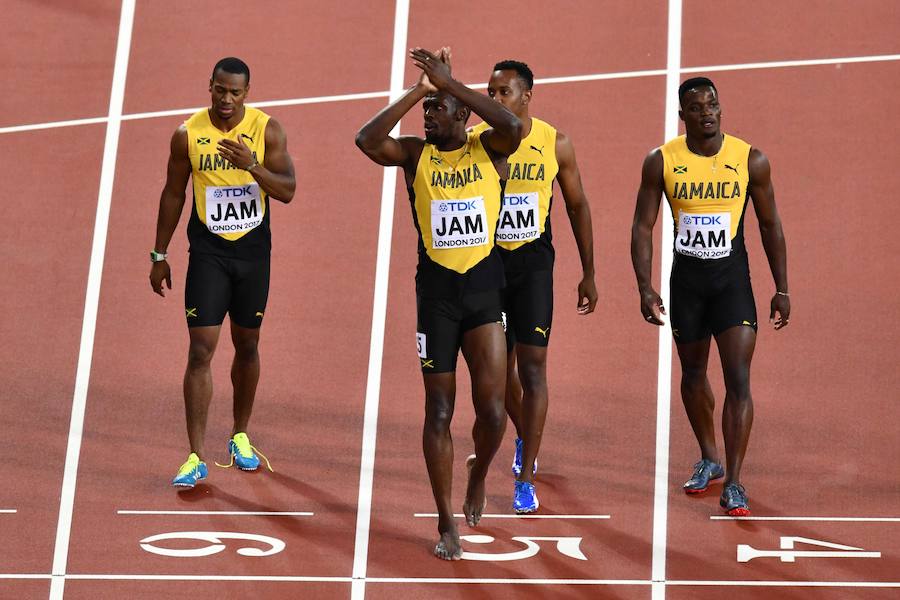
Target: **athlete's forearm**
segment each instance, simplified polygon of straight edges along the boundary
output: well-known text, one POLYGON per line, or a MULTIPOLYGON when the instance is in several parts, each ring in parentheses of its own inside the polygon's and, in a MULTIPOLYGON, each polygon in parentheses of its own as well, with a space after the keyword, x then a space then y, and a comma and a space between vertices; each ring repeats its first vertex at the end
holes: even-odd
POLYGON ((653 253, 652 232, 652 228, 648 228, 640 223, 635 223, 632 228, 631 251, 632 261, 639 291, 644 291, 652 288, 652 257, 653 253))
POLYGON ((446 90, 465 104, 495 130, 495 135, 499 135, 508 140, 511 147, 510 154, 517 148, 522 136, 523 125, 520 119, 511 111, 485 94, 476 92, 455 79, 447 86, 446 90))
POLYGON ((291 201, 294 195, 296 185, 295 176, 291 173, 286 174, 273 172, 262 165, 257 165, 249 171, 259 185, 268 196, 282 202, 287 203, 291 201))
POLYGON ((762 243, 765 250, 776 288, 777 291, 788 292, 787 266, 786 263, 786 244, 780 221, 773 224, 768 225, 760 222, 760 231, 762 243))
POLYGON ((585 201, 571 207, 567 207, 567 212, 576 242, 583 271, 583 277, 594 277, 595 272, 594 265, 593 244, 592 223, 589 205, 585 201))
POLYGON ((165 189, 161 195, 157 223, 157 227, 154 248, 157 252, 165 253, 179 221, 180 217, 185 201, 185 193, 177 194, 165 189))
POLYGON ((407 90, 396 100, 380 111, 359 130, 356 137, 356 145, 367 155, 378 150, 382 142, 390 137, 390 132, 406 113, 419 103, 428 93, 422 86, 416 84, 407 90))

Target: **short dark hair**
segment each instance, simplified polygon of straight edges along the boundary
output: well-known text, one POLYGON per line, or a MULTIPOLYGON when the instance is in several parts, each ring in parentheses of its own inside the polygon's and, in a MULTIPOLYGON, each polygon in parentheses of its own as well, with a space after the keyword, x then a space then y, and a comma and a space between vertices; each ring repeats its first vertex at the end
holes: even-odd
POLYGON ((525 83, 527 91, 533 89, 534 77, 533 73, 527 64, 523 62, 514 60, 503 60, 494 65, 494 71, 511 70, 515 71, 519 77, 525 83))
POLYGON ((236 74, 242 74, 246 76, 246 82, 249 86, 250 78, 250 70, 247 64, 241 59, 234 57, 226 57, 217 62, 213 69, 211 78, 214 79, 217 72, 220 70, 227 73, 236 74))
POLYGON ((684 95, 690 90, 694 88, 707 86, 713 89, 717 93, 716 85, 709 79, 705 77, 694 77, 686 80, 680 85, 678 90, 679 104, 682 105, 684 95))

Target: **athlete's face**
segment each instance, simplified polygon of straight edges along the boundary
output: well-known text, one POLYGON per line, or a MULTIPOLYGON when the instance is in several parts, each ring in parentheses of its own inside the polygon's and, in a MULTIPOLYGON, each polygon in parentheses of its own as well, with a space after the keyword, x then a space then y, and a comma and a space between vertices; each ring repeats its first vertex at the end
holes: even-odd
POLYGON ((428 95, 423 102, 425 139, 428 143, 439 144, 451 138, 459 130, 463 130, 465 125, 465 110, 460 108, 458 102, 451 96, 441 93, 428 95))
POLYGON ((210 81, 209 89, 211 94, 212 109, 219 118, 226 121, 240 112, 249 91, 246 75, 229 73, 218 69, 210 81))
POLYGON ((519 117, 524 117, 527 113, 527 107, 532 95, 532 90, 527 89, 525 83, 515 70, 498 70, 493 73, 490 79, 487 92, 490 97, 504 106, 519 117))
POLYGON ((679 115, 685 125, 685 129, 688 135, 695 138, 710 138, 718 135, 720 130, 721 112, 716 91, 708 85, 688 90, 683 97, 682 105, 679 115))

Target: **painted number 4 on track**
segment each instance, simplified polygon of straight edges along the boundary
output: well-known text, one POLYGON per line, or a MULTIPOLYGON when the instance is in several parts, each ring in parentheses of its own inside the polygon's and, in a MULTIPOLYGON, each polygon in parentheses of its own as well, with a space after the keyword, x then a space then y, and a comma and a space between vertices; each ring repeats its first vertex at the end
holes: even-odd
POLYGON ((780 550, 762 550, 743 544, 737 545, 737 561, 743 563, 748 562, 756 558, 778 558, 783 562, 796 562, 796 558, 881 558, 881 552, 867 551, 861 548, 809 538, 793 536, 782 536, 780 540, 780 550), (831 550, 799 550, 794 548, 797 543, 815 547, 828 548, 831 550))

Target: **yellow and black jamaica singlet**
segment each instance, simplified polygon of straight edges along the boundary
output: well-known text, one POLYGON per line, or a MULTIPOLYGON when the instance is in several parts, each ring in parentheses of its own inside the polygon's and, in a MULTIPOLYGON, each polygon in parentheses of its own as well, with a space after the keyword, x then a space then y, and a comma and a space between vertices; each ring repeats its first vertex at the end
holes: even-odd
POLYGON ((695 154, 688 149, 685 136, 681 135, 661 147, 664 160, 664 175, 665 193, 671 207, 675 228, 674 252, 679 256, 714 262, 733 257, 747 257, 743 236, 743 219, 747 203, 749 182, 748 161, 751 145, 737 138, 725 134, 720 150, 716 155, 708 157, 695 154))
POLYGON ((419 259, 416 278, 418 295, 426 297, 457 297, 469 291, 483 291, 502 288, 504 284, 503 266, 495 250, 495 238, 503 191, 503 183, 480 139, 480 134, 468 132, 465 144, 456 150, 441 151, 431 144, 425 144, 418 162, 413 186, 409 189, 414 221, 419 235, 419 259))
MULTIPOLYGON (((497 235, 497 244, 501 249, 521 256, 520 261, 502 252, 508 269, 516 265, 536 270, 552 269, 554 256, 550 218, 553 184, 559 169, 556 156, 557 129, 543 121, 532 117, 530 132, 521 142, 516 152, 509 157, 509 176, 505 189, 497 235)), ((485 123, 480 123, 472 129, 479 134, 490 127, 485 123)))
POLYGON ((267 256, 271 248, 271 236, 269 222, 268 197, 249 172, 235 167, 218 154, 217 145, 221 139, 242 140, 250 149, 259 163, 263 163, 265 156, 265 129, 270 116, 255 108, 245 107, 244 119, 230 132, 223 132, 212 125, 207 108, 199 111, 185 122, 188 136, 188 150, 192 168, 193 208, 187 230, 191 251, 246 258, 257 258, 267 256))

